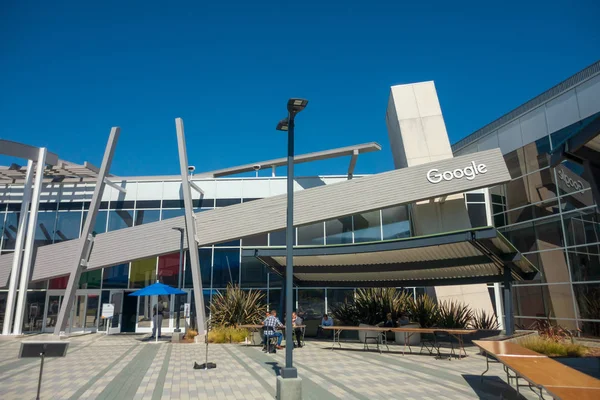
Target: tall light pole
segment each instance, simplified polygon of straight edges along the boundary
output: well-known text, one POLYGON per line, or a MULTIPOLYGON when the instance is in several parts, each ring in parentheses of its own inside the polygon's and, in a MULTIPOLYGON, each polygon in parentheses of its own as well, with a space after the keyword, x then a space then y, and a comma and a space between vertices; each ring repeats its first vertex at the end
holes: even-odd
POLYGON ((293 356, 292 317, 293 307, 292 303, 293 295, 293 243, 294 245, 293 208, 294 172, 294 132, 295 116, 306 107, 308 101, 304 99, 292 98, 287 102, 288 117, 278 123, 276 129, 282 131, 288 131, 287 183, 287 212, 286 235, 286 269, 285 276, 286 302, 285 307, 286 365, 281 371, 282 378, 297 378, 297 370, 293 366, 293 356))
MULTIPOLYGON (((182 278, 182 267, 183 259, 184 237, 184 229, 179 227, 171 228, 180 232, 180 246, 179 261, 178 282, 178 286, 177 288, 181 290, 182 282, 181 284, 182 278)), ((175 306, 177 311, 176 318, 176 327, 174 332, 181 332, 180 327, 180 310, 181 306, 180 301, 180 295, 176 295, 176 299, 175 306)))

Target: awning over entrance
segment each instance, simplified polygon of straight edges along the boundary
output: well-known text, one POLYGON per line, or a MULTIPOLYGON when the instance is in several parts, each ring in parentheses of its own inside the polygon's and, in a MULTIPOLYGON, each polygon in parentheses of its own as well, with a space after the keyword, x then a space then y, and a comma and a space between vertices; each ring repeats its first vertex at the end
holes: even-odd
MULTIPOLYGON (((538 271, 530 262, 517 251, 511 243, 494 228, 488 227, 440 234, 370 243, 308 247, 300 246, 294 248, 294 275, 295 283, 301 286, 334 286, 387 287, 431 286, 497 282, 503 281, 505 267, 510 269, 512 279, 517 281, 531 279, 538 271)), ((277 273, 283 275, 286 263, 285 248, 244 249, 243 256, 254 256, 277 273)))

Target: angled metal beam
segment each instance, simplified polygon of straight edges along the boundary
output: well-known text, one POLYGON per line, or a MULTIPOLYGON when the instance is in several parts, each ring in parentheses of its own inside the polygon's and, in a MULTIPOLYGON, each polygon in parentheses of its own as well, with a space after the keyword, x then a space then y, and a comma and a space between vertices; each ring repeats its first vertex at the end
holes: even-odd
POLYGON ((198 192, 199 194, 204 195, 204 191, 195 183, 190 179, 189 182, 190 187, 198 192))
POLYGON ((203 336, 205 328, 205 310, 200 269, 201 268, 199 260, 198 245, 196 234, 196 225, 194 215, 190 181, 188 178, 188 162, 183 120, 180 118, 175 118, 176 127, 180 168, 182 187, 182 196, 184 201, 185 213, 185 232, 187 236, 187 241, 189 249, 190 261, 190 265, 192 272, 192 278, 196 311, 197 327, 199 334, 203 336))
POLYGON ((105 178, 104 181, 105 184, 118 191, 124 194, 127 193, 127 189, 121 186, 116 183, 111 181, 107 178, 105 178))
MULTIPOLYGON (((36 147, 20 143, 7 140, 0 139, 0 154, 30 160, 37 162, 40 155, 39 151, 40 149, 36 147)), ((52 165, 52 166, 57 165, 59 161, 58 156, 54 153, 46 151, 45 164, 52 165)))
POLYGON ((97 178, 95 187, 91 202, 77 248, 76 256, 71 269, 67 286, 54 331, 54 335, 60 335, 60 333, 65 331, 81 275, 88 263, 93 244, 92 230, 95 225, 97 214, 100 206, 100 202, 105 188, 106 177, 108 176, 114 155, 115 149, 120 133, 120 127, 112 127, 97 178))
POLYGON ((16 238, 15 249, 10 278, 9 288, 7 300, 3 327, 2 332, 3 335, 10 335, 14 313, 15 302, 17 293, 17 283, 19 278, 21 267, 23 252, 23 245, 26 232, 28 217, 28 211, 31 199, 31 195, 33 175, 33 160, 28 160, 25 183, 16 238))
POLYGON ((37 221, 40 196, 43 184, 43 179, 47 150, 40 147, 37 159, 35 181, 33 187, 31 206, 28 219, 26 239, 23 255, 23 263, 20 276, 18 299, 16 305, 15 317, 13 331, 15 335, 21 334, 25 310, 27 290, 32 265, 34 248, 35 232, 37 221))
POLYGON ((348 170, 348 179, 352 179, 355 167, 359 153, 360 152, 356 149, 354 149, 352 154, 348 170))

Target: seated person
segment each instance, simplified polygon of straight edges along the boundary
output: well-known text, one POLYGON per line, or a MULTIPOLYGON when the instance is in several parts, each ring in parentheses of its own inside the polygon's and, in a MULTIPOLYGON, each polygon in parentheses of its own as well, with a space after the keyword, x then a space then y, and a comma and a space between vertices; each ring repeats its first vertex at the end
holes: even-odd
POLYGON ((263 322, 265 329, 264 333, 265 339, 265 344, 267 343, 266 340, 271 337, 277 337, 277 342, 276 349, 282 349, 281 345, 283 338, 282 332, 276 331, 276 327, 277 328, 283 327, 283 325, 279 319, 277 318, 277 314, 276 310, 271 310, 269 317, 265 318, 263 322))
POLYGON ((410 322, 409 318, 407 314, 404 313, 400 315, 400 317, 398 321, 398 325, 401 326, 408 325, 410 322))
POLYGON ((390 328, 392 328, 396 326, 396 325, 392 318, 392 314, 391 313, 387 313, 387 318, 385 322, 383 323, 383 327, 390 328))
POLYGON ((294 332, 297 340, 297 347, 300 348, 302 347, 301 342, 302 332, 302 328, 299 327, 304 324, 303 323, 303 319, 296 314, 296 312, 292 312, 292 324, 294 328, 294 332))
POLYGON ((330 318, 329 318, 327 314, 324 314, 317 332, 317 337, 319 337, 321 335, 325 335, 323 328, 324 327, 334 326, 333 325, 333 320, 330 318))

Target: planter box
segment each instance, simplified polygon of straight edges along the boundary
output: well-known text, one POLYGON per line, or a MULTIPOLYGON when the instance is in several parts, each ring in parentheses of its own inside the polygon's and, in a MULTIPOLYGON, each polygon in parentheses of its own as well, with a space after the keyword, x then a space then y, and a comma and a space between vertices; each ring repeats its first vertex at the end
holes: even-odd
POLYGON ((500 333, 503 331, 499 330, 478 330, 477 332, 469 335, 465 335, 464 338, 465 343, 470 343, 474 340, 480 340, 500 335, 500 333))
POLYGON ((600 357, 580 357, 576 358, 566 357, 553 357, 553 359, 563 364, 595 378, 600 379, 600 357))

